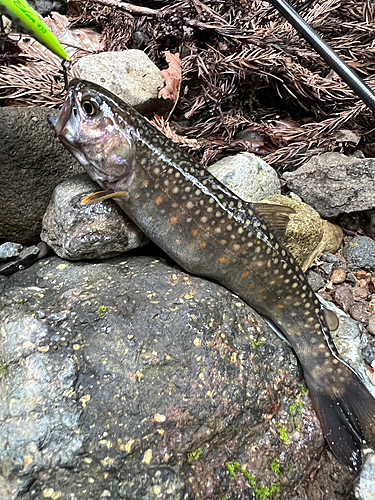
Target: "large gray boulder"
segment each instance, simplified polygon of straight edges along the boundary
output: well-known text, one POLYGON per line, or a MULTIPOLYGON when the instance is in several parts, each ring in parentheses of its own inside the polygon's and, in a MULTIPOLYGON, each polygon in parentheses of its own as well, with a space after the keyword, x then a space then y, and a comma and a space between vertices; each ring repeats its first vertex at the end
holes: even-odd
POLYGON ((302 198, 304 202, 311 206, 323 217, 334 217, 340 214, 358 211, 369 210, 375 207, 375 158, 360 158, 350 157, 334 152, 329 152, 311 158, 308 162, 294 172, 289 172, 282 174, 287 181, 288 187, 302 198))
POLYGON ((259 316, 236 296, 218 285, 190 275, 154 257, 126 257, 98 263, 72 263, 55 258, 41 260, 30 268, 0 282, 1 368, 0 391, 0 480, 2 499, 39 500, 46 498, 87 500, 92 499, 245 499, 277 497, 282 500, 311 500, 324 490, 328 499, 351 500, 350 485, 353 477, 324 451, 324 442, 317 420, 303 386, 301 373, 293 353, 265 324, 259 316), (313 481, 307 484, 308 472, 315 471, 313 481))
POLYGON ((41 229, 43 216, 54 187, 65 178, 84 170, 64 147, 55 139, 53 131, 48 128, 46 117, 51 113, 51 109, 40 107, 5 107, 0 109, 0 197, 1 201, 0 210, 0 242, 11 241, 24 244, 31 244, 39 241, 39 236, 41 229))

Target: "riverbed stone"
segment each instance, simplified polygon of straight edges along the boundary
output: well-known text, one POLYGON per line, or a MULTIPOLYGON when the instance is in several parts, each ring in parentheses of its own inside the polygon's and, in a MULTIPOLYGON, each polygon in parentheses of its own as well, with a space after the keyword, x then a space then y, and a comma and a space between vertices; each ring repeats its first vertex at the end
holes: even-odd
POLYGON ((349 157, 337 152, 328 152, 318 156, 312 157, 308 162, 294 172, 287 172, 282 175, 287 181, 288 187, 318 212, 324 218, 336 217, 340 214, 373 209, 375 205, 375 158, 361 158, 349 157))
POLYGON ((0 319, 2 327, 0 350, 2 365, 0 385, 0 485, 20 500, 52 498, 89 500, 94 498, 165 499, 205 498, 208 491, 212 499, 254 498, 257 492, 278 492, 278 499, 310 499, 309 493, 323 484, 326 492, 336 495, 338 481, 346 492, 353 477, 327 453, 317 419, 302 384, 302 374, 291 349, 273 333, 259 316, 236 296, 217 284, 189 275, 168 262, 152 257, 127 256, 100 262, 68 262, 55 257, 40 260, 30 268, 7 278, 0 299, 0 319), (305 483, 306 471, 318 465, 320 479, 310 486, 305 483), (255 479, 248 481, 243 471, 255 479), (332 470, 336 479, 331 481, 332 470))
POLYGON ((93 82, 107 89, 117 95, 118 97, 137 109, 141 114, 150 114, 154 112, 162 113, 171 108, 173 104, 172 100, 158 99, 159 90, 164 87, 165 83, 159 69, 143 51, 135 49, 130 49, 125 51, 114 51, 88 55, 79 59, 75 65, 74 68, 79 78, 93 82))
POLYGON ((290 215, 288 224, 282 242, 295 258, 305 272, 310 267, 315 259, 319 257, 325 252, 333 253, 337 251, 341 244, 343 236, 342 230, 337 226, 322 219, 314 209, 301 201, 281 195, 273 195, 262 201, 263 202, 279 205, 288 206, 294 209, 295 213, 290 215))
POLYGON ((371 271, 375 271, 375 241, 368 237, 364 236, 360 236, 355 238, 347 244, 345 246, 343 250, 343 256, 346 260, 349 268, 354 271, 359 271, 364 270, 371 271))
POLYGON ((42 224, 42 219, 53 190, 58 183, 70 176, 83 170, 78 163, 54 136, 54 132, 48 128, 46 116, 50 113, 57 114, 57 111, 41 107, 0 107, 0 196, 1 200, 0 213, 0 243, 8 241, 26 245, 38 242, 42 224))
POLYGON ((89 205, 83 205, 82 200, 88 195, 100 190, 99 186, 89 178, 85 173, 63 181, 55 188, 43 219, 43 225, 41 235, 41 239, 51 247, 58 256, 69 260, 98 259, 113 257, 146 244, 149 240, 140 230, 125 214, 112 199, 89 205))
POLYGON ((254 154, 246 152, 223 158, 212 165, 208 168, 209 172, 213 175, 238 196, 246 201, 257 202, 272 195, 281 193, 280 183, 276 171, 262 159, 254 154))

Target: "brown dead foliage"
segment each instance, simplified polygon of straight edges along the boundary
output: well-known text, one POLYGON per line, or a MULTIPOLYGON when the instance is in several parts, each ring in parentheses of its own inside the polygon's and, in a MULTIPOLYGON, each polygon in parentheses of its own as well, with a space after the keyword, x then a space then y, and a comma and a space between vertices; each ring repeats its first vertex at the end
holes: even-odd
MULTIPOLYGON (((116 0, 72 0, 68 5, 68 29, 86 27, 100 32, 103 48, 93 47, 74 54, 73 59, 98 50, 115 50, 142 47, 161 68, 166 68, 164 53, 168 51, 181 54, 182 83, 172 122, 168 127, 179 137, 199 139, 201 161, 206 164, 224 154, 247 150, 256 152, 280 170, 296 168, 314 155, 327 151, 352 152, 354 145, 336 140, 337 132, 343 129, 355 130, 361 138, 358 148, 368 153, 375 142, 375 119, 368 109, 267 1, 259 0, 226 0, 165 2, 127 3, 116 0), (245 130, 245 137, 235 135, 245 130)), ((294 0, 290 2, 301 15, 375 91, 374 0, 294 0)), ((63 98, 56 95, 61 89, 62 75, 59 63, 51 57, 29 52, 17 56, 17 64, 9 63, 9 58, 0 57, 0 97, 3 103, 23 105, 38 104, 57 105, 63 98)), ((184 146, 191 147, 192 143, 187 139, 184 146)), ((177 94, 174 88, 174 101, 177 94)))

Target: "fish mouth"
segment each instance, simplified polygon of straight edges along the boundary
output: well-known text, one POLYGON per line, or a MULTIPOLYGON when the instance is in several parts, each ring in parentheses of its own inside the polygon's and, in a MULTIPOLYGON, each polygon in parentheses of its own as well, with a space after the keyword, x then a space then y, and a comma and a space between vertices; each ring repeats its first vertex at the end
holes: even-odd
POLYGON ((55 132, 56 136, 63 145, 69 150, 77 150, 77 147, 75 147, 73 139, 77 130, 79 129, 79 121, 80 119, 75 100, 74 89, 70 88, 60 111, 59 115, 47 115, 47 121, 49 125, 55 132))

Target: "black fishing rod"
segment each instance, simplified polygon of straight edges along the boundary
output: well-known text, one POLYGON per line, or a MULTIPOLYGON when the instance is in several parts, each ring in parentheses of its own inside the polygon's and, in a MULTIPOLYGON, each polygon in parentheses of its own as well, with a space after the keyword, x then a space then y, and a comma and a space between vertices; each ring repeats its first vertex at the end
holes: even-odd
POLYGON ((328 64, 369 108, 375 114, 375 95, 372 91, 356 73, 341 59, 299 15, 286 1, 282 0, 268 0, 290 23, 304 38, 328 64))

